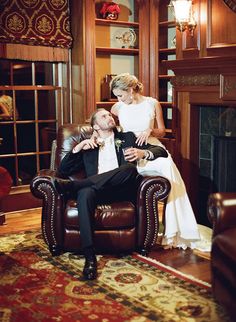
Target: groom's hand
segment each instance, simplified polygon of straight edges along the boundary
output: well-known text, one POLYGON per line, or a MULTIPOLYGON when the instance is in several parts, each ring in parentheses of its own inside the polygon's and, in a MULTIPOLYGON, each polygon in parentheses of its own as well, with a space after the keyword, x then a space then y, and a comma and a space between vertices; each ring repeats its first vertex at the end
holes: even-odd
POLYGON ((77 153, 82 150, 86 150, 93 149, 97 147, 98 147, 98 146, 95 140, 93 139, 95 138, 89 138, 91 139, 87 139, 82 141, 74 147, 73 151, 71 152, 76 153, 77 153))
POLYGON ((130 148, 125 151, 125 160, 131 162, 142 159, 145 157, 145 150, 134 148, 130 148))

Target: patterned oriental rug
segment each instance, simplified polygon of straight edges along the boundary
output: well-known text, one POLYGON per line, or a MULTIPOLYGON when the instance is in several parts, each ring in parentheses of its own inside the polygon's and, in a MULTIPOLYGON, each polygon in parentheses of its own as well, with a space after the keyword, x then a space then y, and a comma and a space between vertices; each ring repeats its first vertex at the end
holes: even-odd
POLYGON ((173 269, 158 262, 137 254, 122 257, 98 256, 98 279, 94 281, 83 281, 82 272, 84 261, 82 257, 68 253, 56 257, 52 257, 42 239, 40 232, 31 231, 22 233, 0 236, 0 321, 4 322, 13 321, 22 322, 35 321, 39 322, 58 321, 72 322, 76 321, 107 322, 129 321, 136 322, 159 321, 168 322, 209 321, 230 321, 224 311, 212 298, 210 285, 186 275, 180 273, 173 269))

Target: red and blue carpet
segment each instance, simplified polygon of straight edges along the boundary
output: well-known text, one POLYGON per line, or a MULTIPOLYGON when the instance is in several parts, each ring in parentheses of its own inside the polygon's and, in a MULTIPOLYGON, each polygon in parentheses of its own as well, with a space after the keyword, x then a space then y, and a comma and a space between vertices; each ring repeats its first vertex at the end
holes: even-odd
POLYGON ((136 254, 123 257, 98 256, 98 279, 94 281, 84 281, 81 276, 84 261, 81 257, 68 253, 55 257, 51 256, 39 232, 26 232, 18 234, 4 235, 0 237, 0 320, 5 322, 12 321, 23 322, 34 321, 41 322, 54 321, 63 321, 67 322, 82 321, 100 322, 121 321, 143 322, 152 321, 175 322, 202 321, 229 321, 228 317, 220 306, 212 299, 210 285, 180 273, 160 263, 136 254))

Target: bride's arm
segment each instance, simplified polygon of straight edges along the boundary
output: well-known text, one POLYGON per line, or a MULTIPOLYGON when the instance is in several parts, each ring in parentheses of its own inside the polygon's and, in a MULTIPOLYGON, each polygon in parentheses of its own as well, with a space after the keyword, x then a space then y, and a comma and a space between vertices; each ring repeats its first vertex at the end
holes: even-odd
POLYGON ((140 147, 143 143, 147 144, 149 136, 153 136, 159 138, 164 136, 165 134, 165 126, 163 117, 162 108, 159 102, 157 101, 156 100, 155 107, 155 113, 156 125, 158 126, 152 129, 150 128, 144 131, 137 136, 136 144, 137 143, 140 147))
POLYGON ((113 116, 117 126, 119 124, 118 113, 118 107, 116 102, 111 108, 110 113, 111 111, 112 116, 113 116))
POLYGON ((112 115, 118 116, 118 107, 116 102, 111 108, 110 113, 111 111, 112 115))
POLYGON ((155 105, 155 107, 156 123, 157 127, 152 129, 151 135, 155 136, 155 137, 159 138, 164 136, 166 132, 164 121, 162 109, 161 104, 157 101, 155 105))

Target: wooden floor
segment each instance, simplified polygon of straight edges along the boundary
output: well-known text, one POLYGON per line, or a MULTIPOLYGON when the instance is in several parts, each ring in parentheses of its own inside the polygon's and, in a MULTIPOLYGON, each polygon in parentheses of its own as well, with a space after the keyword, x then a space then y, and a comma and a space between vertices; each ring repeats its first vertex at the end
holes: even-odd
MULTIPOLYGON (((185 250, 173 249, 165 250, 158 245, 153 248, 154 249, 150 252, 149 256, 155 259, 184 273, 189 274, 199 279, 209 283, 211 282, 210 263, 210 253, 203 253, 195 251, 189 249, 185 250)), ((26 210, 18 212, 10 213, 6 213, 6 221, 4 225, 0 226, 0 235, 5 234, 18 232, 38 228, 40 229, 41 223, 41 208, 36 208, 34 209, 26 210)))
POLYGON ((32 229, 40 228, 41 226, 41 208, 35 208, 33 209, 28 210, 24 210, 17 212, 10 212, 5 214, 5 224, 1 226, 0 227, 0 235, 8 233, 12 233, 29 230, 32 229))

